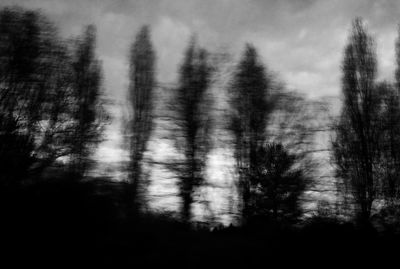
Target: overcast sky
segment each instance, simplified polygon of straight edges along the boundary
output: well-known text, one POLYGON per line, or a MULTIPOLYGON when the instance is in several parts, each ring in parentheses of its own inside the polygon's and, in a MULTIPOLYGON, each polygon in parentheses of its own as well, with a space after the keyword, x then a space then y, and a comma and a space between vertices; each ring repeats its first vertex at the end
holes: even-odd
MULTIPOLYGON (((150 24, 152 31, 152 38, 158 58, 157 63, 158 81, 166 83, 175 82, 178 68, 191 35, 195 32, 201 44, 210 50, 226 49, 237 59, 247 41, 254 44, 268 69, 275 72, 288 88, 306 94, 310 97, 339 96, 341 74, 340 69, 343 51, 354 17, 361 16, 366 21, 369 31, 375 38, 377 46, 379 78, 392 80, 394 71, 394 43, 396 38, 397 26, 400 21, 400 0, 0 0, 0 6, 17 5, 32 9, 41 9, 58 27, 62 36, 66 38, 80 34, 85 25, 92 24, 97 26, 98 54, 103 63, 106 92, 113 97, 123 100, 128 86, 128 62, 129 48, 139 28, 145 24, 150 24)), ((120 122, 118 115, 106 132, 107 140, 100 145, 96 157, 103 162, 119 162, 128 156, 122 142, 120 122)), ((210 155, 209 180, 230 178, 232 160, 217 151, 210 155)), ((215 208, 223 207, 225 199, 220 188, 207 192, 215 208)), ((155 156, 161 152, 169 152, 173 149, 170 144, 158 140, 149 146, 155 156)), ((156 184, 151 185, 149 191, 150 195, 174 191, 174 187, 167 187, 157 178, 156 184)), ((169 209, 178 203, 160 198, 157 203, 169 209)), ((116 173, 122 172, 116 168, 116 173)))
POLYGON ((370 32, 377 40, 380 78, 392 79, 394 70, 394 47, 397 25, 400 21, 400 1, 394 0, 205 0, 2 0, 0 5, 20 5, 28 8, 41 9, 58 25, 61 35, 67 37, 80 33, 84 25, 91 23, 96 24, 98 31, 98 53, 103 63, 106 90, 113 95, 121 97, 127 88, 128 49, 139 27, 145 23, 152 26, 152 37, 158 57, 158 79, 162 82, 173 82, 176 77, 177 65, 182 59, 183 51, 191 34, 196 32, 201 43, 208 48, 213 49, 224 47, 235 55, 239 55, 245 43, 250 42, 256 46, 264 62, 270 70, 275 71, 288 87, 306 93, 310 96, 338 95, 340 91, 340 66, 343 49, 353 19, 357 16, 363 17, 367 23, 370 32))

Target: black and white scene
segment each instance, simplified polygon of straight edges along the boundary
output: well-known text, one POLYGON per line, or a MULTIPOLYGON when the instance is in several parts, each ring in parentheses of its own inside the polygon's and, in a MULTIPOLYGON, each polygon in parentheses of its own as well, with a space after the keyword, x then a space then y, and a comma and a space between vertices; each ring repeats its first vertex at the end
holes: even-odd
POLYGON ((394 0, 0 0, 0 248, 0 265, 9 264, 13 267, 126 268, 228 268, 238 266, 245 268, 367 268, 392 268, 400 251, 400 1, 394 0))

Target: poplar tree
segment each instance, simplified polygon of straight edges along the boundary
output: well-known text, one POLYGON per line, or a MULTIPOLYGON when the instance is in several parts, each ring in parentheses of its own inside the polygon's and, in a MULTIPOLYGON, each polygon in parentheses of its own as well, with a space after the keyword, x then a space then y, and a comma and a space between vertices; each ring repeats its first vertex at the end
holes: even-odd
POLYGON ((88 25, 82 35, 77 39, 72 66, 73 66, 74 93, 76 101, 75 114, 74 112, 75 124, 75 131, 72 149, 72 167, 77 176, 83 176, 87 169, 90 161, 90 155, 99 141, 101 134, 101 129, 103 125, 105 113, 101 101, 101 96, 102 74, 100 63, 96 56, 95 50, 96 46, 96 28, 92 25, 88 25))
POLYGON ((153 92, 155 87, 155 54, 150 37, 150 30, 149 26, 143 26, 138 33, 131 48, 130 61, 130 69, 129 74, 130 78, 129 91, 129 100, 131 107, 131 115, 129 131, 130 131, 130 153, 131 161, 130 165, 132 198, 138 203, 138 193, 142 176, 142 165, 144 152, 146 151, 146 146, 151 135, 152 125, 153 92))
POLYGON ((208 109, 209 99, 207 99, 207 90, 210 83, 211 70, 208 61, 208 54, 206 50, 197 47, 195 39, 193 37, 185 53, 184 59, 180 69, 179 85, 177 91, 175 109, 176 107, 177 117, 175 122, 179 129, 176 139, 178 146, 182 153, 184 158, 183 162, 175 167, 178 173, 179 181, 179 194, 182 200, 181 213, 181 217, 184 222, 190 221, 192 216, 192 205, 195 200, 194 196, 195 192, 204 182, 204 173, 207 155, 210 148, 209 143, 209 135, 210 125, 208 109))
POLYGON ((380 104, 377 88, 375 84, 376 72, 376 54, 373 40, 366 30, 362 20, 358 18, 354 21, 352 31, 347 45, 345 49, 342 70, 343 74, 342 81, 342 91, 344 99, 340 118, 336 126, 336 137, 333 143, 334 155, 336 161, 338 176, 342 178, 354 197, 358 216, 362 222, 367 222, 370 216, 372 204, 377 195, 379 180, 378 168, 380 153, 380 139, 381 133, 379 124, 379 116, 380 104))
POLYGON ((269 107, 267 98, 270 85, 270 79, 267 75, 265 67, 259 60, 256 50, 253 46, 248 44, 238 65, 237 70, 234 76, 233 83, 231 88, 232 92, 231 104, 233 109, 233 115, 231 118, 231 127, 234 137, 236 165, 239 173, 239 187, 240 199, 242 203, 242 216, 245 221, 249 217, 252 210, 252 201, 250 176, 257 168, 257 150, 265 141, 267 120, 269 112, 269 107))

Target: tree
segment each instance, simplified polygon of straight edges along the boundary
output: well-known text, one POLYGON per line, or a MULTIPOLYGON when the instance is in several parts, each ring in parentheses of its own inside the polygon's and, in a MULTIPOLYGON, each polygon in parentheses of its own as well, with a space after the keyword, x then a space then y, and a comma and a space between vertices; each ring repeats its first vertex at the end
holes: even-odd
POLYGON ((191 220, 191 208, 194 201, 194 193, 204 182, 204 170, 207 154, 210 148, 209 141, 210 120, 207 112, 210 100, 207 99, 206 92, 210 82, 211 70, 208 63, 208 54, 205 49, 198 48, 193 37, 186 51, 183 63, 180 68, 180 73, 179 84, 175 101, 176 118, 175 122, 179 129, 176 135, 176 142, 183 155, 184 160, 173 168, 178 172, 179 182, 179 190, 182 201, 181 216, 183 221, 187 222, 191 220))
POLYGON ((155 53, 150 38, 150 30, 148 26, 143 26, 137 35, 134 43, 131 48, 130 65, 130 75, 129 98, 132 110, 131 122, 129 127, 131 134, 130 140, 131 162, 131 178, 132 198, 137 201, 138 189, 140 184, 141 174, 141 164, 147 143, 150 137, 152 126, 152 120, 153 92, 155 85, 155 53))
POLYGON ((0 117, 2 121, 0 132, 2 139, 0 143, 0 152, 3 165, 7 165, 7 169, 2 167, 0 174, 6 173, 8 178, 13 181, 31 178, 40 177, 47 168, 58 162, 62 158, 70 163, 80 164, 76 166, 82 171, 87 167, 87 158, 94 142, 98 140, 103 119, 98 114, 101 106, 99 100, 100 76, 100 68, 99 63, 94 56, 94 29, 89 27, 83 40, 78 40, 76 51, 70 51, 67 42, 58 37, 55 27, 40 13, 36 11, 27 11, 20 8, 5 8, 0 13, 0 117))
POLYGON ((385 151, 384 160, 386 160, 385 179, 382 185, 384 198, 389 205, 393 204, 400 196, 400 149, 400 24, 398 30, 398 36, 395 43, 396 69, 395 72, 395 82, 393 86, 388 83, 380 83, 378 87, 383 96, 382 98, 383 106, 382 120, 384 131, 384 139, 385 151))
POLYGON ((275 221, 281 220, 290 221, 295 221, 301 214, 300 198, 307 185, 307 181, 300 167, 296 167, 297 159, 296 155, 290 153, 285 150, 282 144, 269 143, 264 146, 258 148, 257 155, 257 163, 251 175, 251 182, 254 187, 253 192, 254 199, 253 214, 258 215, 267 216, 275 221))
POLYGON ((74 53, 75 53, 72 65, 73 71, 74 94, 77 102, 74 114, 75 128, 74 140, 71 153, 72 167, 77 176, 83 176, 88 167, 89 161, 89 156, 92 152, 94 147, 99 141, 105 117, 104 109, 101 102, 101 70, 100 63, 95 54, 96 38, 96 31, 94 25, 88 25, 81 37, 77 39, 74 53))
POLYGON ((344 100, 341 115, 339 121, 336 126, 336 137, 333 143, 334 156, 336 161, 338 175, 343 179, 345 184, 350 187, 357 206, 358 214, 362 221, 368 221, 371 211, 372 203, 376 197, 378 182, 377 166, 379 155, 380 128, 379 123, 379 101, 377 88, 375 84, 376 70, 376 62, 375 47, 372 38, 368 35, 361 19, 356 19, 353 24, 352 34, 345 49, 343 65, 342 91, 344 96, 344 100))
POLYGON ((236 164, 239 174, 239 188, 242 204, 242 216, 245 220, 250 215, 251 183, 248 176, 256 169, 258 147, 262 145, 265 140, 268 113, 270 110, 267 98, 270 85, 270 80, 266 73, 265 67, 259 61, 256 50, 252 45, 247 45, 234 77, 232 87, 232 98, 231 103, 234 111, 231 120, 231 129, 234 135, 235 153, 236 164))
MULTIPOLYGON (((28 11, 18 8, 5 8, 0 13, 0 83, 1 87, 0 100, 0 112, 2 121, 0 133, 9 139, 10 143, 2 146, 2 160, 9 160, 3 164, 19 160, 30 160, 7 176, 12 179, 16 174, 38 174, 60 157, 69 155, 70 149, 71 135, 72 130, 71 117, 72 88, 71 81, 71 71, 67 48, 57 36, 54 27, 44 16, 37 12, 28 11), (17 152, 18 157, 12 155, 17 152)), ((16 165, 9 164, 11 168, 16 165)))
POLYGON ((382 178, 380 184, 380 194, 388 206, 395 204, 400 194, 400 183, 399 179, 400 175, 400 111, 399 92, 389 83, 384 82, 378 84, 377 87, 380 95, 381 105, 380 119, 382 131, 380 147, 381 151, 380 177, 382 178))

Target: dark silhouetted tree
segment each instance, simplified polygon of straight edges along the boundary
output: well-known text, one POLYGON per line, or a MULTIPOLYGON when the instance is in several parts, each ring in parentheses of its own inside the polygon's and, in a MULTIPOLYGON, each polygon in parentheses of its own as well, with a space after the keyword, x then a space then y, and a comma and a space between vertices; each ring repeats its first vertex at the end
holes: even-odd
POLYGON ((101 94, 101 70, 100 63, 95 54, 96 38, 96 31, 94 25, 89 25, 81 37, 77 39, 72 66, 73 66, 74 94, 76 99, 76 103, 74 116, 75 124, 75 133, 73 138, 72 153, 71 151, 72 168, 77 175, 82 177, 88 168, 90 154, 92 153, 94 148, 100 140, 102 128, 106 119, 106 115, 102 105, 101 94))
POLYGON ((361 19, 356 19, 353 24, 352 33, 350 37, 349 42, 345 49, 343 67, 342 89, 344 100, 341 115, 338 123, 336 127, 336 137, 333 143, 334 154, 337 166, 338 175, 342 178, 351 191, 356 203, 360 220, 364 222, 368 220, 371 213, 372 203, 376 197, 379 178, 376 165, 379 157, 380 137, 381 133, 379 123, 379 111, 380 109, 377 88, 375 84, 376 70, 376 62, 375 47, 372 39, 366 31, 361 19))
POLYGON ((395 43, 396 71, 395 69, 395 82, 394 87, 388 83, 381 83, 379 86, 379 91, 383 96, 382 100, 384 113, 381 118, 382 119, 383 127, 385 132, 384 137, 384 144, 385 154, 383 159, 386 161, 385 178, 383 184, 383 192, 386 202, 390 205, 400 198, 400 24, 398 27, 398 36, 395 43))
MULTIPOLYGON (((30 164, 21 165, 18 174, 23 169, 39 172, 60 157, 68 155, 70 141, 69 136, 72 130, 70 122, 71 118, 71 73, 67 49, 57 36, 54 27, 38 12, 28 11, 18 8, 4 8, 0 14, 0 83, 1 87, 0 102, 0 111, 3 123, 1 133, 9 137, 14 136, 10 141, 17 142, 16 146, 7 142, 7 149, 19 148, 16 152, 28 154, 24 157, 20 156, 21 160, 29 160, 30 164)), ((13 152, 6 149, 3 159, 14 160, 13 156, 7 156, 13 152)))
POLYGON ((257 215, 266 216, 275 221, 294 221, 302 214, 300 197, 307 186, 307 181, 302 172, 301 167, 296 167, 297 161, 296 155, 292 154, 285 150, 282 144, 269 143, 264 146, 258 148, 256 164, 251 175, 252 194, 253 210, 252 215, 257 215))
POLYGON ((247 45, 234 77, 232 88, 232 100, 231 102, 234 112, 231 122, 231 129, 234 135, 235 153, 236 164, 239 174, 239 192, 241 196, 242 208, 242 216, 245 220, 250 215, 251 183, 248 176, 256 169, 258 147, 264 143, 266 135, 266 127, 269 109, 267 97, 270 85, 270 80, 263 65, 259 61, 256 50, 253 46, 247 45))
POLYGON ((93 29, 89 28, 84 39, 78 46, 76 54, 72 56, 67 43, 58 37, 55 27, 41 13, 34 11, 26 11, 20 8, 5 8, 0 13, 0 116, 2 120, 0 135, 6 137, 1 143, 1 159, 6 160, 8 174, 12 178, 16 175, 24 175, 23 178, 38 177, 50 166, 58 162, 62 157, 69 162, 77 162, 82 164, 81 160, 87 157, 92 146, 91 142, 97 139, 99 134, 97 112, 99 96, 98 90, 100 86, 99 63, 93 57, 94 35, 93 29), (12 172, 11 167, 20 167, 12 172), (12 163, 18 159, 18 164, 12 163))
POLYGON ((129 128, 130 136, 130 143, 131 161, 130 165, 131 179, 131 196, 135 203, 139 200, 137 196, 140 185, 140 181, 142 176, 142 167, 143 155, 152 130, 152 120, 153 92, 155 85, 155 53, 150 38, 150 31, 148 26, 143 26, 137 35, 134 43, 131 48, 130 65, 130 75, 129 98, 132 111, 129 128))
POLYGON ((382 131, 380 145, 381 154, 380 163, 380 171, 381 177, 380 188, 381 186, 380 192, 387 205, 393 205, 398 200, 400 193, 400 111, 399 92, 391 84, 383 82, 377 85, 377 88, 379 92, 381 101, 381 114, 380 119, 382 131))
POLYGON ((187 49, 183 62, 180 68, 180 78, 174 105, 177 116, 175 122, 179 129, 176 138, 177 145, 184 157, 183 162, 175 166, 179 179, 179 191, 182 201, 181 216, 183 221, 187 222, 191 220, 192 206, 194 199, 194 193, 204 182, 204 169, 208 152, 210 147, 209 142, 209 137, 210 123, 208 111, 209 103, 206 92, 210 82, 211 70, 208 61, 208 54, 205 49, 198 48, 193 37, 187 49))

